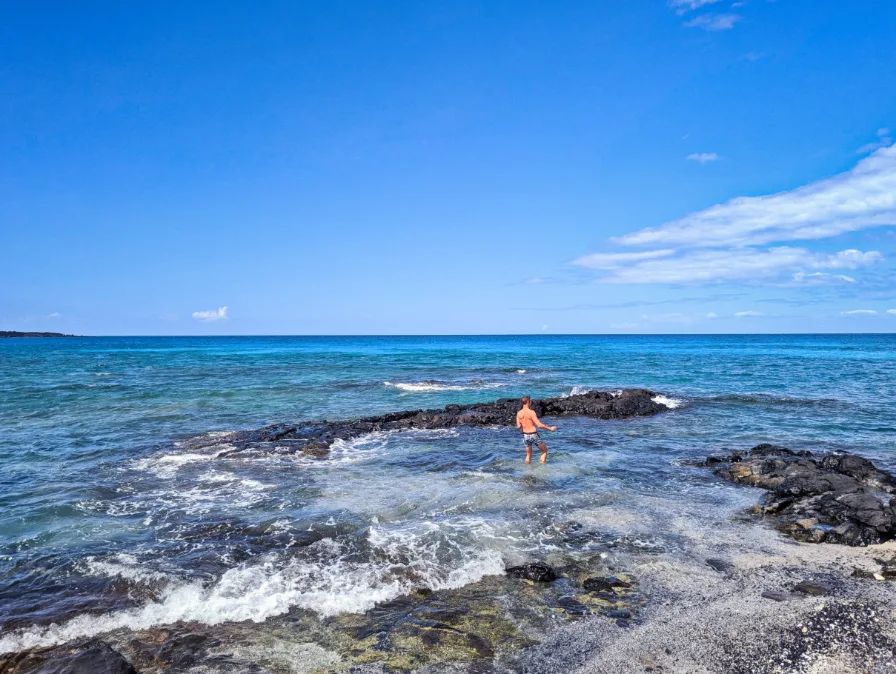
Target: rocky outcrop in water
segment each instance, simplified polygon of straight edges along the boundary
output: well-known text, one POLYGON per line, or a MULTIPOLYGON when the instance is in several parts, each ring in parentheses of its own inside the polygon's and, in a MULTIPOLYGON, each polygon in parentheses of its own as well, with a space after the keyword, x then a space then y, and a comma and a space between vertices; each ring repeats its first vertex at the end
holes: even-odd
MULTIPOLYGON (((261 449, 278 453, 301 453, 318 457, 325 456, 334 441, 349 440, 371 432, 417 429, 446 429, 461 426, 514 426, 516 414, 521 406, 518 398, 504 398, 494 402, 463 405, 447 405, 444 409, 413 410, 351 420, 310 422, 296 425, 278 424, 255 430, 235 432, 229 439, 236 449, 219 455, 223 457, 232 456, 248 448, 261 449)), ((631 389, 617 393, 594 391, 581 394, 532 401, 532 407, 539 416, 545 418, 559 418, 580 416, 609 420, 653 415, 669 410, 667 406, 653 400, 658 394, 645 389, 631 389)))
POLYGON ((755 512, 775 518, 779 529, 797 540, 816 543, 824 542, 858 546, 876 544, 896 538, 896 478, 876 468, 869 460, 850 454, 831 454, 816 456, 808 451, 794 451, 777 445, 761 444, 746 452, 735 452, 725 456, 712 456, 699 465, 714 467, 715 474, 728 480, 769 490, 764 502, 755 508, 755 512))

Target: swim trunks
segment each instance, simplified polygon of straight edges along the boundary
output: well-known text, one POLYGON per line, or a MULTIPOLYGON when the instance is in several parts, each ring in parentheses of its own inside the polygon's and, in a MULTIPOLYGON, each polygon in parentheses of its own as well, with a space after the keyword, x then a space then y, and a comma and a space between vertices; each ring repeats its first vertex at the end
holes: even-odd
POLYGON ((534 445, 541 445, 542 441, 538 433, 534 432, 535 433, 524 433, 523 435, 524 443, 525 447, 530 447, 534 445))

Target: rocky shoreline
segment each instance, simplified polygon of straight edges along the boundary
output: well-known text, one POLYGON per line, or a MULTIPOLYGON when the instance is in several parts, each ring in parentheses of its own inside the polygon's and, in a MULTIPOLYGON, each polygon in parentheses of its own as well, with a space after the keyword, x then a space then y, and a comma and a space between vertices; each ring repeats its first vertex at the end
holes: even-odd
MULTIPOLYGON (((896 668, 896 602, 889 581, 896 579, 896 478, 852 454, 815 454, 764 443, 744 452, 733 452, 686 464, 710 469, 722 480, 768 490, 764 502, 751 511, 787 537, 734 517, 716 525, 714 539, 694 538, 687 559, 671 562, 622 554, 610 561, 573 520, 565 525, 565 537, 581 552, 548 555, 453 590, 422 588, 360 614, 340 614, 321 619, 311 611, 296 608, 262 622, 179 623, 136 630, 120 628, 92 638, 0 656, 0 674, 270 674, 440 672, 480 674, 522 672, 695 672, 766 673, 889 672, 896 668)), ((493 402, 402 412, 354 420, 271 426, 232 434, 222 460, 258 452, 307 455, 325 460, 333 444, 376 431, 510 425, 519 405, 515 398, 493 402)), ((651 390, 637 389, 617 393, 595 392, 534 402, 535 411, 545 419, 581 416, 602 419, 623 419, 667 412, 651 390)), ((660 504, 650 527, 688 527, 686 514, 669 512, 660 504)))

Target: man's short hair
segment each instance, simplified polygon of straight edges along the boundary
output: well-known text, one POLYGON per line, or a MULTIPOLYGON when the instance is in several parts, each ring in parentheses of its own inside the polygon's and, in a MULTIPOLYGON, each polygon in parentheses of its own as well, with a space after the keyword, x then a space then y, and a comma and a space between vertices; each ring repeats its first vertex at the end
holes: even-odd
POLYGON ((527 395, 526 395, 521 398, 521 401, 524 405, 530 403, 531 401, 531 397, 527 395))

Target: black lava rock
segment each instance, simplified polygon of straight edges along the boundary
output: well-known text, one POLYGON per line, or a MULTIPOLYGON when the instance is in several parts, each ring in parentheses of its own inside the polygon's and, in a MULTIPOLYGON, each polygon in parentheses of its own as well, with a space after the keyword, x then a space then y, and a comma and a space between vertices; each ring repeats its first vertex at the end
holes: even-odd
POLYGON ((584 589, 590 592, 612 592, 613 588, 626 588, 631 587, 631 583, 622 580, 614 576, 608 577, 594 577, 586 579, 583 583, 584 589))
MULTIPOLYGON (((442 409, 398 411, 382 415, 349 420, 309 422, 301 425, 277 424, 250 431, 239 431, 229 435, 228 442, 236 448, 219 454, 219 459, 237 456, 248 449, 270 453, 302 453, 317 457, 325 456, 335 440, 349 440, 369 432, 411 429, 442 429, 460 426, 514 426, 516 414, 522 406, 518 398, 504 398, 493 402, 462 405, 451 404, 442 409)), ((573 395, 532 401, 532 408, 540 417, 555 418, 582 416, 608 420, 654 415, 668 410, 667 406, 653 401, 657 394, 647 389, 630 389, 621 393, 596 391, 573 395)))
POLYGON ((119 653, 103 642, 94 641, 88 643, 72 654, 54 658, 45 662, 37 669, 30 670, 29 674, 138 674, 133 666, 119 653))
POLYGON ((506 568, 504 573, 513 577, 526 579, 537 582, 551 582, 557 579, 557 574, 550 566, 540 563, 529 563, 524 565, 506 568))
POLYGON ((746 452, 732 453, 725 462, 718 456, 711 457, 701 465, 714 468, 716 475, 734 482, 759 487, 769 491, 762 505, 755 508, 760 514, 776 517, 780 530, 797 540, 816 543, 825 542, 859 546, 882 543, 896 537, 896 501, 893 497, 881 498, 881 494, 896 495, 896 477, 878 469, 869 460, 850 454, 833 454, 817 456, 807 451, 794 451, 777 445, 761 444, 746 452))

